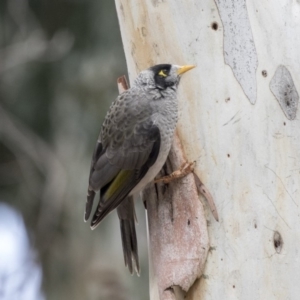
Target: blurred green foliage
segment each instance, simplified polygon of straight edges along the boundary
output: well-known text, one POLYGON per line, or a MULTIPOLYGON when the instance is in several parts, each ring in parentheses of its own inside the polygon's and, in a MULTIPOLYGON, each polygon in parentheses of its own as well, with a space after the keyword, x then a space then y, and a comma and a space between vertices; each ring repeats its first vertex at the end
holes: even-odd
POLYGON ((91 155, 104 117, 108 107, 118 94, 116 79, 127 72, 114 1, 106 0, 85 1, 81 0, 1 0, 0 5, 0 200, 9 203, 22 213, 32 237, 32 242, 39 254, 44 273, 44 289, 47 299, 148 299, 148 278, 146 244, 143 207, 140 205, 138 213, 141 224, 138 228, 142 274, 141 278, 131 277, 124 265, 117 216, 113 213, 93 232, 89 229, 89 225, 83 223, 83 214, 91 155))

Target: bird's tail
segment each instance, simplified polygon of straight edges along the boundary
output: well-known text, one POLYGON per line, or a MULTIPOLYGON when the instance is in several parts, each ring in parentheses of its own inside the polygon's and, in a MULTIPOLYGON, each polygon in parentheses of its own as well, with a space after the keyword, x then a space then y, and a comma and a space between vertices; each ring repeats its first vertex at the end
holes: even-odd
POLYGON ((133 197, 128 197, 117 207, 118 214, 120 221, 120 225, 121 235, 123 250, 125 264, 128 268, 131 274, 133 274, 134 269, 139 277, 140 272, 138 252, 138 247, 136 235, 135 223, 136 215, 135 217, 134 201, 133 197))

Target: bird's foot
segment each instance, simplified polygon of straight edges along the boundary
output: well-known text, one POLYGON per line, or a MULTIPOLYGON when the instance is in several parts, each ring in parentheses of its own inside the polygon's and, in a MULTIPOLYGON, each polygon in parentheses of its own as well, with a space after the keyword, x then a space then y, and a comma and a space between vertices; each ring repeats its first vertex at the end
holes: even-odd
POLYGON ((166 184, 176 179, 184 177, 194 171, 194 168, 195 162, 190 162, 192 163, 185 162, 180 168, 180 169, 173 172, 169 175, 164 176, 160 178, 158 178, 154 180, 154 183, 157 183, 162 182, 166 184))

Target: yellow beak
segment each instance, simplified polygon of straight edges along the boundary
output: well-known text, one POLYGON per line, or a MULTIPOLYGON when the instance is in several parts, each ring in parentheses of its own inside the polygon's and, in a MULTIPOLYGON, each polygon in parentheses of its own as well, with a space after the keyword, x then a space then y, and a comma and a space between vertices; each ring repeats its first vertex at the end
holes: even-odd
POLYGON ((186 66, 182 66, 177 70, 177 74, 180 75, 196 67, 195 65, 184 65, 186 66))

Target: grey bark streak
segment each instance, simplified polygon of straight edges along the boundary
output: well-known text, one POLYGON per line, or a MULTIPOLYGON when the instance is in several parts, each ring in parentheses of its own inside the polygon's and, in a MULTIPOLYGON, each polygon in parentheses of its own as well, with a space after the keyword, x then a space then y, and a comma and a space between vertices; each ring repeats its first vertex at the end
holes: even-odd
POLYGON ((275 73, 270 83, 270 88, 272 92, 278 101, 284 113, 288 119, 293 120, 296 116, 299 97, 291 75, 287 68, 282 65, 277 68, 275 73))
POLYGON ((225 63, 231 67, 235 77, 241 86, 245 94, 253 105, 255 104, 257 96, 256 71, 258 64, 257 55, 252 33, 245 0, 235 1, 237 0, 215 0, 223 24, 224 32, 224 51, 225 63))

